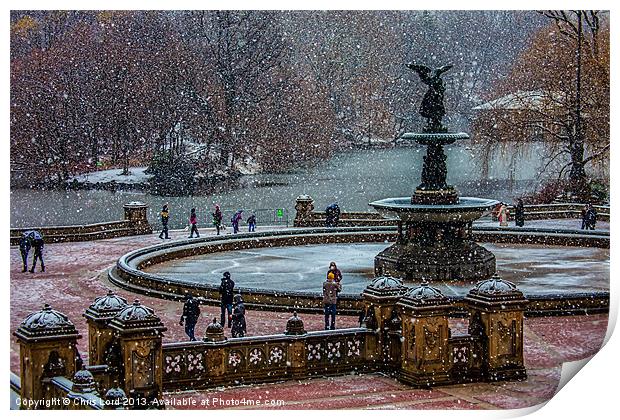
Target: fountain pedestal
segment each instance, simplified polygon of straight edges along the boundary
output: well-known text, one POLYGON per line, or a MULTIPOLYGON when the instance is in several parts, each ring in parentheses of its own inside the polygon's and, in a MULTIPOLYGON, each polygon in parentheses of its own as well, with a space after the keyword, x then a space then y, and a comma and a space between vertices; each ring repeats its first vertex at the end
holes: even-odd
POLYGON ((489 278, 496 272, 495 256, 489 251, 471 240, 471 230, 472 222, 482 216, 483 212, 499 203, 495 200, 466 197, 459 198, 455 188, 446 183, 447 169, 443 146, 452 143, 457 140, 470 138, 466 133, 407 133, 401 138, 414 140, 418 143, 427 146, 427 153, 424 159, 421 181, 412 197, 390 198, 369 203, 385 217, 399 219, 398 239, 395 244, 375 256, 375 275, 399 277, 407 281, 476 281, 489 278))

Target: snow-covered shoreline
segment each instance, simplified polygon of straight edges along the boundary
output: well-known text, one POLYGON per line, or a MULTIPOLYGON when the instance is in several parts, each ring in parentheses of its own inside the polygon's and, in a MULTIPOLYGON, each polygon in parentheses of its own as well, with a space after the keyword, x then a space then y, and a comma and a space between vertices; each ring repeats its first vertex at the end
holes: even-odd
POLYGON ((116 168, 86 173, 75 176, 66 181, 70 184, 75 184, 76 182, 80 184, 104 184, 114 182, 118 184, 147 184, 153 176, 145 173, 148 167, 130 167, 128 174, 124 175, 122 168, 116 168))

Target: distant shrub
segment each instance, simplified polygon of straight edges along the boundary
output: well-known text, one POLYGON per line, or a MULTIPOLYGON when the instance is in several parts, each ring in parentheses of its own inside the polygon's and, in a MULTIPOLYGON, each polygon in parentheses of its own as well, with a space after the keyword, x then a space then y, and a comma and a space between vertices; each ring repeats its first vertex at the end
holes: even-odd
POLYGON ((179 196, 190 195, 193 193, 195 185, 195 164, 192 159, 182 156, 178 156, 172 159, 169 150, 155 155, 154 155, 148 168, 147 173, 154 175, 150 181, 151 193, 156 195, 169 196, 179 196))

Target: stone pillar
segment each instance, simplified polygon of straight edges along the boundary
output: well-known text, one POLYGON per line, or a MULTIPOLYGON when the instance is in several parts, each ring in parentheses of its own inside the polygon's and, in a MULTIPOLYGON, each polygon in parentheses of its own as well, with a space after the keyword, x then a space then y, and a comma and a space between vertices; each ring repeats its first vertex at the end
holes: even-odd
POLYGON ((100 365, 107 364, 106 355, 114 339, 114 331, 109 325, 110 321, 121 311, 127 307, 127 300, 116 295, 111 290, 104 296, 96 298, 83 315, 86 318, 88 326, 89 348, 89 365, 100 365))
POLYGON ((486 380, 495 381, 502 380, 523 379, 527 377, 523 359, 523 313, 528 302, 513 283, 503 280, 496 274, 490 279, 479 282, 466 296, 465 301, 470 309, 471 314, 469 330, 471 335, 480 339, 482 343, 482 375, 486 380))
POLYGON ((301 195, 297 197, 295 206, 296 214, 294 221, 294 227, 305 227, 309 226, 312 219, 311 215, 314 208, 313 203, 313 199, 308 195, 301 195))
POLYGON ((152 228, 148 222, 147 213, 148 205, 144 203, 138 201, 134 201, 124 205, 124 220, 129 221, 136 234, 148 234, 153 233, 152 228))
POLYGON ((404 382, 418 386, 431 386, 451 383, 450 373, 451 363, 448 342, 450 335, 448 324, 448 317, 451 307, 449 299, 443 295, 441 291, 423 282, 421 286, 409 290, 398 303, 397 307, 402 315, 402 332, 403 336, 402 349, 402 360, 398 376, 404 382))
MULTIPOLYGON (((392 318, 399 316, 396 304, 400 298, 404 295, 407 290, 400 279, 389 277, 377 277, 368 285, 362 293, 362 297, 364 301, 364 316, 363 325, 376 332, 374 338, 368 337, 366 350, 368 357, 383 364, 391 364, 397 362, 393 358, 394 354, 390 346, 389 332, 393 329, 391 323, 392 318)), ((400 347, 400 340, 398 344, 400 347)))
POLYGON ((134 408, 146 408, 141 404, 145 399, 147 404, 156 398, 160 400, 162 392, 162 368, 163 364, 162 347, 162 340, 163 332, 167 330, 159 318, 155 315, 153 310, 141 304, 137 299, 133 304, 120 311, 110 322, 110 328, 114 330, 119 350, 122 368, 120 384, 126 393, 128 397, 134 397, 139 401, 140 405, 134 408))
POLYGON ((26 317, 14 333, 20 346, 20 363, 21 395, 22 399, 42 400, 46 394, 43 379, 61 376, 71 378, 78 369, 77 362, 79 358, 76 348, 77 339, 81 337, 78 333, 73 323, 63 314, 53 309, 46 303, 41 311, 33 313, 26 317))
MULTIPOLYGON (((303 339, 290 341, 287 353, 287 364, 293 378, 306 378, 307 362, 305 342, 303 339)), ((297 312, 294 312, 293 316, 287 320, 285 335, 292 336, 302 336, 306 334, 303 322, 297 315, 297 312)))

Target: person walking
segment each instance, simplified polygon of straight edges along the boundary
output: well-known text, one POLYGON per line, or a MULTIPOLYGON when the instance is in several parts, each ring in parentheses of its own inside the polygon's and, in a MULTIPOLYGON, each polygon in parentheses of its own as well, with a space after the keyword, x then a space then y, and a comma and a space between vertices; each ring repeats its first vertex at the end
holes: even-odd
POLYGON ((582 221, 581 230, 587 229, 586 228, 587 224, 586 222, 587 218, 588 204, 585 204, 581 211, 581 217, 582 221))
POLYGON ((44 243, 43 236, 40 232, 36 231, 31 231, 29 235, 33 248, 34 248, 33 263, 30 273, 34 273, 36 267, 37 259, 41 260, 40 261, 41 267, 41 272, 45 271, 43 256, 43 251, 44 243))
POLYGON ((335 282, 333 273, 329 273, 326 280, 323 285, 323 300, 325 320, 325 330, 335 330, 335 324, 337 296, 341 289, 340 283, 335 282))
POLYGON ((239 229, 239 224, 242 219, 242 210, 238 210, 232 217, 231 219, 231 223, 233 227, 233 233, 238 233, 239 229))
POLYGON ((196 237, 200 237, 197 226, 197 222, 196 209, 192 208, 190 212, 190 215, 189 222, 191 226, 191 229, 189 238, 193 238, 194 231, 196 233, 196 237))
POLYGON ((197 300, 193 298, 192 294, 188 293, 186 296, 186 301, 183 308, 183 313, 180 320, 179 324, 182 325, 185 323, 185 332, 191 341, 196 341, 194 333, 195 326, 199 318, 200 312, 199 304, 197 300))
POLYGON ((335 282, 339 284, 342 279, 342 275, 341 271, 337 268, 336 263, 332 261, 330 264, 327 274, 329 276, 330 273, 333 273, 335 282))
POLYGON ((243 300, 241 294, 236 294, 234 297, 234 302, 232 316, 232 324, 231 331, 232 337, 244 337, 246 333, 246 329, 245 308, 243 300))
POLYGON ((168 230, 169 212, 167 203, 163 205, 162 210, 160 213, 161 220, 162 226, 162 230, 159 236, 160 239, 169 239, 168 230), (164 237, 165 234, 165 238, 164 237))
POLYGON ((255 232, 256 222, 256 218, 255 214, 253 214, 247 219, 248 227, 248 232, 255 232))
POLYGON ((220 231, 223 217, 219 205, 215 204, 215 210, 212 214, 213 218, 213 223, 216 229, 217 235, 220 235, 220 231))
POLYGON ((234 287, 235 283, 231 278, 229 272, 224 272, 221 280, 221 284, 219 288, 221 303, 221 324, 224 328, 226 317, 226 311, 228 311, 228 328, 231 328, 232 316, 232 310, 234 294, 234 287))
POLYGON ((515 207, 515 222, 516 226, 521 227, 525 226, 524 225, 524 205, 522 199, 518 199, 517 204, 515 207))
POLYGON ((507 227, 508 225, 508 211, 507 207, 505 203, 501 203, 501 205, 498 214, 498 218, 500 227, 507 227))
POLYGON ((593 206, 589 203, 587 206, 586 217, 585 215, 586 223, 586 230, 595 230, 595 227, 597 219, 597 213, 593 206))
POLYGON ((28 272, 28 255, 31 248, 32 247, 30 235, 31 231, 25 231, 22 235, 19 241, 19 247, 22 260, 22 272, 28 272))

